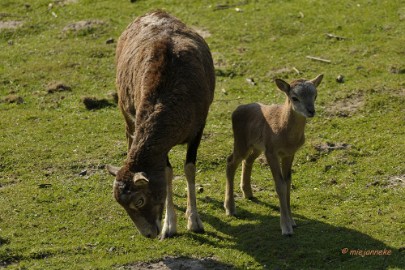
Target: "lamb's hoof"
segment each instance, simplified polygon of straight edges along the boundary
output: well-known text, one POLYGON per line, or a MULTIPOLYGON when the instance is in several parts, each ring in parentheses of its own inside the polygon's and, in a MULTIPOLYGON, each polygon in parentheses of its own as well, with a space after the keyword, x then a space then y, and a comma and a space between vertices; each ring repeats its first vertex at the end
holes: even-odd
POLYGON ((293 231, 291 227, 291 230, 282 230, 282 235, 284 236, 291 237, 293 235, 293 231))
POLYGON ((204 234, 205 233, 205 229, 203 228, 199 228, 195 230, 191 230, 192 232, 200 234, 204 234))
POLYGON ((198 215, 190 215, 188 219, 188 224, 187 226, 188 230, 197 233, 204 233, 205 231, 201 220, 198 215))
POLYGON ((286 225, 281 227, 282 231, 282 235, 287 236, 292 236, 293 234, 293 227, 290 225, 286 225))
POLYGON ((225 209, 226 211, 226 215, 229 216, 235 216, 236 215, 236 211, 235 210, 231 210, 225 209))
POLYGON ((226 212, 226 215, 229 216, 235 216, 236 212, 235 204, 233 203, 229 203, 225 202, 224 204, 224 208, 226 212))
POLYGON ((248 191, 246 192, 241 192, 243 193, 243 197, 246 199, 250 200, 254 198, 253 194, 250 190, 250 192, 248 191))

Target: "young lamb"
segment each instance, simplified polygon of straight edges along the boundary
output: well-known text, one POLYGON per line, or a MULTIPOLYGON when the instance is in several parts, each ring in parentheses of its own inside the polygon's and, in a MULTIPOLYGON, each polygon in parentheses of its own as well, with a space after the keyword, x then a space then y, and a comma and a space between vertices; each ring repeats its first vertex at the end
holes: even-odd
POLYGON ((293 235, 293 229, 296 225, 292 217, 290 206, 291 172, 292 164, 295 152, 303 145, 305 140, 304 133, 306 118, 312 118, 315 114, 314 102, 317 96, 316 88, 321 82, 324 75, 318 75, 314 80, 295 80, 290 84, 280 79, 275 80, 277 87, 287 95, 284 105, 267 105, 255 103, 240 106, 232 113, 232 121, 234 137, 234 146, 233 153, 228 157, 226 170, 227 180, 224 206, 228 215, 235 215, 234 188, 234 177, 237 168, 242 161, 241 189, 244 197, 249 199, 253 197, 251 186, 251 174, 253 162, 263 151, 271 169, 280 203, 280 224, 283 235, 293 235))
POLYGON ((119 39, 116 52, 117 72, 116 82, 120 108, 125 118, 128 147, 127 159, 124 166, 120 168, 108 166, 108 171, 116 177, 113 187, 113 192, 116 200, 126 211, 142 235, 152 238, 157 237, 161 232, 161 238, 170 237, 176 233, 176 216, 173 203, 172 180, 173 174, 168 155, 172 147, 179 144, 188 144, 184 170, 187 179, 188 195, 187 205, 188 229, 194 232, 203 232, 204 228, 197 211, 195 188, 195 167, 197 151, 202 135, 210 105, 213 99, 215 84, 215 75, 212 57, 209 48, 204 39, 176 18, 162 11, 157 11, 138 18, 128 26, 119 39), (162 231, 161 222, 164 206, 166 206, 166 214, 162 231))

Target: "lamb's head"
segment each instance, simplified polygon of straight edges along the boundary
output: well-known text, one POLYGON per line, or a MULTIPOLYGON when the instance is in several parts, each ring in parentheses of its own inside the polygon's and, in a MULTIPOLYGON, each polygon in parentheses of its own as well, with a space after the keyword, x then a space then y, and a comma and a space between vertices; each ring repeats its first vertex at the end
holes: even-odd
POLYGON ((116 177, 113 186, 113 193, 116 200, 126 211, 142 235, 149 238, 154 238, 159 235, 161 228, 161 223, 166 193, 166 189, 157 189, 152 186, 146 174, 141 172, 132 173, 126 166, 119 168, 108 165, 107 168, 110 173, 116 177))
POLYGON ((286 94, 292 106, 292 109, 296 112, 307 118, 312 118, 315 114, 315 108, 314 104, 317 96, 317 87, 321 82, 323 78, 322 73, 315 78, 311 80, 304 80, 302 79, 294 81, 290 84, 281 79, 276 79, 275 81, 278 88, 286 94))

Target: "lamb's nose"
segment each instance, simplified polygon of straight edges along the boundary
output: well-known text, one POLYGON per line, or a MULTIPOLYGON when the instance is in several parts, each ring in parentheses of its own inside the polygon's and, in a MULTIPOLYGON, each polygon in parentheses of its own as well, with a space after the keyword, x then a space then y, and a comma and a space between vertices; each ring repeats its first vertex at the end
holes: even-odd
POLYGON ((313 117, 315 114, 315 110, 313 109, 308 109, 307 112, 308 110, 308 115, 309 117, 313 117))

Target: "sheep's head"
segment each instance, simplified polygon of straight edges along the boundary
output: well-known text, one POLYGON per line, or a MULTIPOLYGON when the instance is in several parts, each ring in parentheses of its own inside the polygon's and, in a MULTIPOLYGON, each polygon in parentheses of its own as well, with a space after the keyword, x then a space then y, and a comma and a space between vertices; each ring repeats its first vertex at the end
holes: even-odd
POLYGON ((317 87, 321 82, 323 78, 322 73, 315 78, 311 80, 302 80, 304 79, 294 81, 290 84, 281 79, 276 79, 275 81, 278 88, 285 93, 286 93, 292 105, 293 110, 298 113, 305 117, 310 118, 315 115, 315 108, 314 104, 317 96, 317 87))
POLYGON ((141 234, 146 237, 150 238, 154 238, 159 235, 161 228, 161 223, 165 198, 166 196, 165 189, 157 189, 152 186, 145 173, 139 172, 133 173, 126 167, 119 168, 108 165, 107 168, 110 173, 116 177, 113 186, 113 193, 116 200, 126 211, 141 234))

